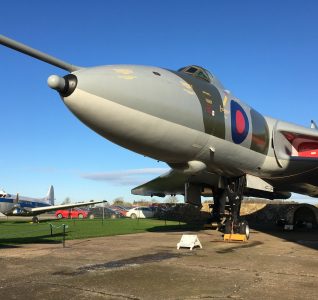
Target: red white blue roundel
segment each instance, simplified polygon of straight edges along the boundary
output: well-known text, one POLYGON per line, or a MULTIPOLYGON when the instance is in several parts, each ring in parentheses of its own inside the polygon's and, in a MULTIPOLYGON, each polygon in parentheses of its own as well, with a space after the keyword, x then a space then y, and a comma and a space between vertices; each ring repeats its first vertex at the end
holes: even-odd
POLYGON ((249 130, 249 122, 246 113, 240 105, 236 102, 232 100, 231 103, 231 126, 232 138, 233 142, 237 144, 241 144, 244 141, 248 134, 249 130))

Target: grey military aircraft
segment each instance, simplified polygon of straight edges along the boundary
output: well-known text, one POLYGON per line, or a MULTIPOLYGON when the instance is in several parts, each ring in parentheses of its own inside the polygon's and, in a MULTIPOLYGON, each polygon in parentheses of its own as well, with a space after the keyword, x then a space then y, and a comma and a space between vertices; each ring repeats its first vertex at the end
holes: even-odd
POLYGON ((240 218, 239 211, 243 196, 254 196, 272 199, 276 198, 285 199, 289 198, 292 192, 318 197, 318 133, 314 121, 311 128, 306 128, 264 116, 240 100, 222 86, 221 82, 212 74, 204 68, 194 65, 183 67, 176 71, 152 66, 128 65, 111 65, 92 67, 75 66, 8 38, 0 35, 0 43, 8 47, 63 69, 70 73, 65 76, 51 75, 48 80, 49 87, 57 91, 67 107, 80 121, 105 138, 135 152, 167 163, 172 168, 169 172, 151 181, 133 189, 132 193, 137 195, 160 196, 182 194, 185 198, 185 202, 196 205, 201 205, 201 195, 214 196, 213 218, 218 221, 223 216, 226 202, 230 207, 230 212, 225 221, 225 232, 248 233, 248 224, 240 218))

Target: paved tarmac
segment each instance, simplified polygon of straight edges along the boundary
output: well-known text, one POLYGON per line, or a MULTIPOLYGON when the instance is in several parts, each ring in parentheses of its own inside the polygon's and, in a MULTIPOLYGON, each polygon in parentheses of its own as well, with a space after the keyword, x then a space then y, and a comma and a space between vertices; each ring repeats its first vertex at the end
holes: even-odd
POLYGON ((173 232, 161 233, 151 232, 139 234, 68 241, 64 249, 61 244, 32 244, 10 247, 0 243, 0 299, 176 299, 317 299, 318 287, 318 232, 282 232, 278 230, 266 233, 252 229, 251 238, 247 243, 223 243, 221 233, 209 229, 190 233, 197 234, 204 248, 191 251, 186 248, 177 250, 176 246, 183 232, 173 232))

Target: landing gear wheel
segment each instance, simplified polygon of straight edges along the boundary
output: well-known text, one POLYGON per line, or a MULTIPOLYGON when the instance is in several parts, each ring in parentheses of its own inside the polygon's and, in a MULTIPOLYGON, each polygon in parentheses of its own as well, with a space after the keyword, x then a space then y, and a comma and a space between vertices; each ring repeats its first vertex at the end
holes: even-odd
POLYGON ((244 234, 246 237, 246 239, 249 239, 250 231, 249 225, 248 225, 247 221, 244 220, 240 222, 239 228, 239 232, 240 234, 244 234))
POLYGON ((32 218, 32 222, 35 223, 39 223, 39 220, 37 216, 33 216, 32 218))
POLYGON ((78 216, 79 219, 83 219, 83 214, 80 213, 78 216))
POLYGON ((62 219, 63 217, 63 216, 60 212, 57 216, 57 219, 62 219))

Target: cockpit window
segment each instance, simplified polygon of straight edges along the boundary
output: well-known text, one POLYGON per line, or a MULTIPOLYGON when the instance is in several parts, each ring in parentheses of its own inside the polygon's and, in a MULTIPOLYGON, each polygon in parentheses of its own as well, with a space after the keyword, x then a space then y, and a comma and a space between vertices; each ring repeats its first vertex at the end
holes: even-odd
POLYGON ((190 74, 195 77, 199 79, 205 80, 206 81, 210 83, 212 81, 213 77, 208 71, 203 68, 202 68, 198 66, 189 66, 182 68, 177 71, 182 72, 189 74, 190 74))
POLYGON ((191 67, 187 69, 184 71, 187 73, 193 74, 198 71, 198 69, 194 67, 191 67))
POLYGON ((197 75, 196 73, 196 76, 205 80, 209 82, 209 79, 207 75, 201 71, 198 71, 197 75))

